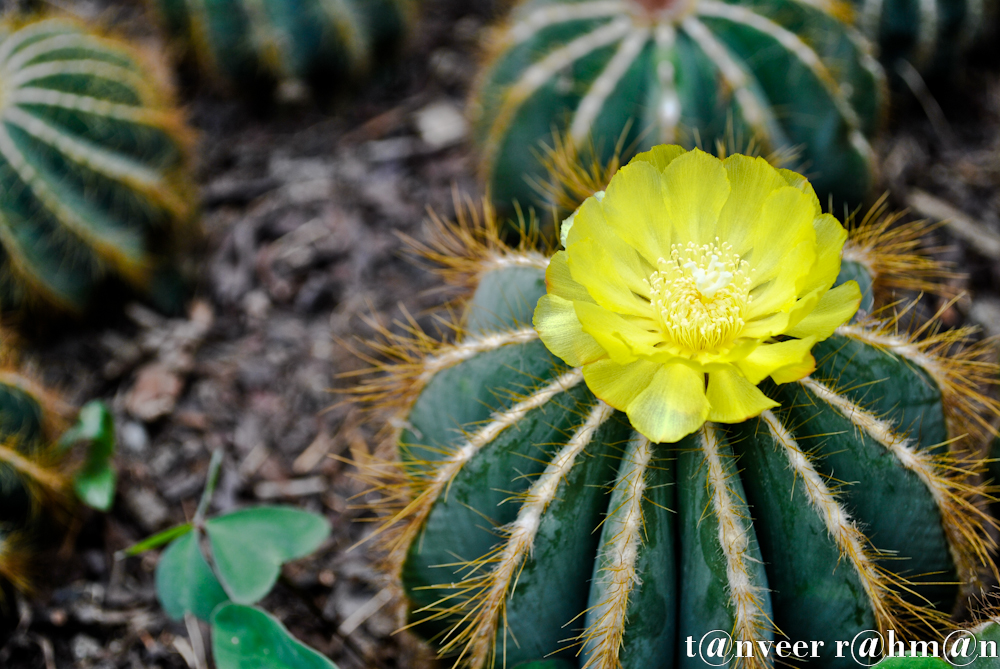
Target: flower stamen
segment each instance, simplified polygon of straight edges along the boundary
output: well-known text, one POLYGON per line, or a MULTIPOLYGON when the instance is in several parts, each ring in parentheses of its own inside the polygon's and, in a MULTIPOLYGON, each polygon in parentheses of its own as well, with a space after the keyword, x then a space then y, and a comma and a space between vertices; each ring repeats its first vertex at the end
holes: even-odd
POLYGON ((729 244, 722 242, 717 238, 714 243, 698 246, 691 242, 684 246, 672 244, 670 259, 659 258, 658 267, 646 282, 650 289, 651 301, 665 341, 692 352, 714 350, 735 340, 745 324, 743 316, 752 298, 749 293, 752 271, 729 244))

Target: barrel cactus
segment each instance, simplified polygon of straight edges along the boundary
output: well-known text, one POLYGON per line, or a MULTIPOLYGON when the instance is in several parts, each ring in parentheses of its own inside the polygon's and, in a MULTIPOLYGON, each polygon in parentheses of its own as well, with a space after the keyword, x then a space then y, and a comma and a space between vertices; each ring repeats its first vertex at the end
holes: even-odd
POLYGON ((713 0, 525 0, 494 38, 489 61, 470 107, 481 152, 481 170, 499 206, 517 200, 523 207, 539 200, 535 182, 544 178, 542 145, 552 145, 553 130, 578 147, 594 145, 603 164, 617 147, 637 151, 663 142, 715 148, 717 142, 757 145, 763 154, 782 153, 809 173, 824 205, 831 194, 855 208, 867 195, 873 182, 874 156, 869 141, 878 127, 884 99, 884 77, 865 40, 852 27, 810 3, 791 0, 742 0, 736 3, 713 0))
POLYGON ((127 43, 97 34, 69 20, 51 19, 22 24, 0 23, 0 262, 0 305, 9 306, 38 301, 70 311, 84 311, 103 275, 115 275, 153 298, 168 301, 174 273, 168 258, 193 216, 193 191, 187 172, 186 149, 189 135, 155 67, 127 43))
POLYGON ((914 3, 903 0, 890 0, 871 2, 852 0, 855 22, 864 34, 879 46, 881 60, 890 68, 897 69, 900 60, 905 60, 918 70, 935 74, 944 74, 957 64, 959 56, 987 32, 996 11, 996 3, 992 0, 937 0, 914 3))
POLYGON ((31 554, 40 519, 44 517, 43 511, 66 509, 72 493, 72 481, 65 457, 58 451, 57 440, 68 425, 73 411, 56 394, 46 389, 8 360, 0 368, 0 482, 1 513, 0 518, 0 587, 27 590, 31 584, 31 554))
POLYGON ((398 49, 412 12, 411 0, 225 0, 221 2, 204 2, 200 0, 155 0, 154 5, 167 32, 177 40, 181 51, 212 77, 233 88, 251 90, 286 82, 309 83, 317 93, 324 94, 343 85, 345 80, 355 80, 367 74, 380 56, 398 49))
POLYGON ((967 331, 899 332, 896 318, 880 316, 875 299, 882 281, 903 285, 932 267, 918 263, 908 270, 914 239, 871 220, 850 237, 800 175, 739 154, 722 160, 675 146, 660 146, 635 158, 563 223, 562 249, 551 256, 526 236, 518 249, 503 245, 496 224, 441 225, 438 241, 418 248, 446 266, 445 276, 473 289, 453 343, 389 333, 381 352, 395 358, 355 391, 398 412, 387 428, 398 451, 361 468, 380 490, 387 516, 379 534, 409 602, 410 625, 457 666, 498 667, 546 659, 555 667, 681 667, 725 664, 711 653, 723 650, 733 666, 766 666, 776 661, 757 648, 780 640, 817 642, 819 667, 856 666, 835 644, 866 630, 910 629, 933 635, 963 591, 977 588, 992 545, 981 506, 980 461, 967 454, 959 435, 984 436, 998 407, 977 390, 996 378, 997 366, 983 361, 983 347, 958 348, 967 331))

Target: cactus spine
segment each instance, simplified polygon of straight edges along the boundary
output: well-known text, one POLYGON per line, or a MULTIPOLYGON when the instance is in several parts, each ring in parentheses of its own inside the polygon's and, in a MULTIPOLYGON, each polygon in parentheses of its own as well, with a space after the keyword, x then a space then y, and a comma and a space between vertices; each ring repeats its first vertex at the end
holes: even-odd
POLYGON ((531 0, 520 3, 495 38, 491 56, 471 105, 481 156, 481 171, 493 190, 494 201, 505 206, 515 199, 524 207, 540 199, 529 182, 543 180, 542 143, 551 144, 554 130, 580 148, 592 141, 603 164, 619 146, 633 153, 663 142, 710 147, 738 138, 755 141, 763 153, 801 151, 796 160, 806 166, 823 203, 830 193, 856 207, 868 193, 873 181, 874 157, 868 140, 877 129, 884 96, 882 72, 865 41, 856 31, 810 3, 782 0, 725 3, 712 0, 531 0))
MULTIPOLYGON (((996 383, 997 366, 984 361, 985 347, 956 348, 969 331, 899 333, 897 320, 872 313, 881 284, 921 283, 940 269, 926 263, 909 266, 914 231, 887 230, 882 219, 869 220, 844 247, 840 278, 863 277, 865 311, 812 349, 817 369, 798 381, 760 386, 779 405, 739 424, 709 422, 675 444, 655 444, 634 430, 625 416, 591 394, 580 369, 570 368, 547 350, 530 324, 537 300, 546 293, 547 254, 533 250, 531 239, 516 249, 504 246, 488 209, 485 227, 466 215, 452 230, 440 223, 438 243, 417 248, 446 265, 445 277, 472 288, 455 344, 389 334, 382 352, 397 358, 356 392, 399 411, 391 441, 399 445, 396 464, 378 460, 365 470, 382 492, 388 516, 381 535, 408 598, 412 627, 457 665, 495 668, 553 656, 585 669, 704 666, 685 652, 684 642, 721 630, 737 642, 779 639, 824 641, 826 650, 866 629, 937 633, 961 591, 974 589, 991 550, 977 477, 984 465, 952 440, 964 434, 984 435, 998 407, 976 391, 983 383, 996 383)), ((854 666, 829 650, 818 666, 854 666)), ((738 666, 761 667, 773 662, 757 656, 735 660, 738 666)))
POLYGON ((226 0, 222 2, 206 2, 202 0, 156 0, 155 5, 166 29, 179 43, 182 51, 192 58, 204 72, 232 87, 248 89, 290 81, 309 83, 317 94, 327 94, 348 80, 356 80, 368 73, 381 55, 397 50, 412 12, 409 0, 226 0))
POLYGON ((178 228, 192 219, 192 192, 185 157, 188 134, 163 85, 135 50, 123 43, 93 33, 67 20, 49 19, 18 26, 9 22, 0 25, 0 262, 0 301, 5 307, 38 300, 72 311, 83 311, 103 275, 115 274, 146 293, 156 293, 169 250, 176 244, 178 228))

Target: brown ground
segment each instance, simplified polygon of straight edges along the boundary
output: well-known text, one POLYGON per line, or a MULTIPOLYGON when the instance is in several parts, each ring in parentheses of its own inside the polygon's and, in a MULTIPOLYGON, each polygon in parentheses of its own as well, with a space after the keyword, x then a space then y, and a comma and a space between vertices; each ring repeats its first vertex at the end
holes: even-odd
MULTIPOLYGON (((360 487, 336 458, 364 445, 374 430, 344 405, 323 412, 336 401, 337 374, 360 365, 337 340, 373 335, 359 315, 376 314, 386 322, 399 315, 398 302, 418 315, 442 301, 435 278, 401 258, 397 231, 421 236, 427 207, 450 214, 452 185, 478 197, 469 142, 460 136, 437 147, 417 119, 442 118, 441 102, 460 110, 474 71, 474 55, 482 27, 495 10, 489 1, 429 0, 405 62, 326 114, 304 104, 283 106, 269 113, 251 113, 244 105, 189 88, 185 93, 192 122, 201 134, 198 164, 206 232, 197 296, 188 318, 168 320, 134 303, 108 320, 58 327, 63 333, 29 338, 28 364, 78 403, 98 396, 111 403, 118 421, 120 487, 115 506, 108 515, 90 514, 78 524, 72 545, 44 556, 37 598, 21 603, 22 626, 0 652, 1 667, 183 668, 191 665, 191 642, 184 625, 167 620, 156 601, 152 580, 157 554, 115 562, 114 552, 194 514, 211 451, 222 448, 226 456, 214 511, 260 502, 293 504, 325 514, 333 524, 333 537, 315 556, 288 567, 276 590, 262 603, 301 639, 333 658, 342 668, 414 666, 414 647, 398 635, 378 577, 364 547, 347 551, 366 531, 351 500, 360 487)), ((1000 74, 977 58, 978 68, 962 71, 932 90, 950 124, 934 126, 911 95, 902 93, 879 151, 885 158, 884 178, 895 203, 937 216, 948 203, 971 218, 972 237, 942 232, 939 239, 956 245, 949 257, 970 274, 971 295, 946 314, 950 323, 979 322, 992 334, 1000 333, 1000 242, 993 255, 989 240, 1000 239, 1000 74)), ((84 14, 100 13, 137 34, 149 34, 141 8, 123 1, 77 0, 67 6, 84 14)))

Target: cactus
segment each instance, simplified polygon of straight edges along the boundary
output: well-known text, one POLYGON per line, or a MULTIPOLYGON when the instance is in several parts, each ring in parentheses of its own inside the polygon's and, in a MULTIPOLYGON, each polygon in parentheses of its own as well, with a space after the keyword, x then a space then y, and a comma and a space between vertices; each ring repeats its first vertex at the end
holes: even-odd
POLYGON ((155 6, 168 33, 178 41, 181 51, 212 77, 234 88, 252 90, 285 82, 299 82, 311 85, 317 94, 327 94, 347 80, 356 80, 368 73, 379 57, 398 49, 412 11, 409 0, 231 0, 206 2, 202 0, 156 0, 155 6))
POLYGON ((186 169, 187 130, 156 73, 134 48, 63 19, 47 19, 19 26, 9 21, 0 25, 0 245, 3 250, 0 262, 0 305, 9 306, 38 301, 69 311, 84 311, 103 275, 114 274, 155 299, 169 300, 169 253, 184 236, 178 230, 192 219, 192 189, 186 169))
POLYGON ((110 464, 114 449, 114 424, 108 409, 100 401, 90 402, 78 412, 55 392, 41 384, 18 363, 8 341, 0 349, 0 637, 17 625, 16 609, 11 598, 15 592, 31 592, 38 573, 35 555, 40 547, 51 546, 75 511, 77 501, 106 512, 115 494, 115 473, 110 464))
POLYGON ((9 584, 22 591, 30 589, 31 583, 30 557, 45 509, 54 510, 57 516, 66 509, 70 499, 72 481, 65 458, 56 445, 56 441, 68 425, 72 410, 58 395, 44 388, 7 359, 0 368, 0 497, 2 501, 0 519, 0 583, 9 584))
POLYGON ((985 34, 996 9, 993 0, 936 0, 913 3, 902 0, 888 0, 876 2, 852 0, 855 23, 870 40, 878 44, 882 61, 893 70, 899 67, 898 61, 905 60, 918 70, 942 75, 959 61, 959 56, 985 34))
POLYGON ((612 1, 532 0, 520 3, 497 37, 471 106, 481 157, 481 170, 499 207, 516 200, 523 206, 538 202, 537 181, 544 179, 542 144, 550 144, 554 130, 580 149, 593 144, 602 164, 619 148, 636 151, 664 142, 712 147, 735 140, 755 143, 762 153, 797 154, 796 161, 808 171, 824 205, 829 194, 856 207, 867 195, 873 183, 874 157, 868 140, 877 129, 884 97, 884 77, 865 40, 855 30, 811 4, 786 0, 745 0, 730 3, 713 0, 630 0, 612 1))
MULTIPOLYGON (((385 520, 378 534, 409 601, 410 624, 456 666, 501 667, 548 658, 556 667, 705 667, 690 651, 715 630, 737 641, 823 641, 820 667, 854 667, 852 658, 836 658, 836 642, 866 630, 918 630, 929 636, 941 627, 961 591, 977 588, 992 545, 980 506, 982 461, 971 455, 960 435, 984 437, 999 406, 978 391, 998 377, 984 345, 960 346, 971 331, 937 331, 932 323, 909 335, 877 308, 883 286, 922 287, 940 268, 914 255, 919 226, 889 227, 895 217, 867 218, 850 237, 819 205, 804 178, 739 155, 723 161, 659 146, 618 171, 602 198, 592 197, 564 225, 566 249, 552 255, 529 233, 515 249, 504 244, 490 208, 482 218, 463 213, 454 225, 438 221, 436 242, 416 244, 421 254, 444 264, 446 280, 472 289, 454 343, 442 343, 407 324, 408 335, 384 329, 379 352, 393 359, 354 390, 362 398, 397 413, 386 428, 399 452, 362 463, 361 472, 380 490, 385 520), (610 235, 593 245, 603 220, 619 234, 643 240, 636 253, 678 233, 662 220, 682 211, 675 225, 715 225, 717 245, 733 249, 755 234, 756 245, 727 277, 718 267, 730 251, 712 258, 699 289, 702 300, 731 299, 742 275, 757 278, 749 305, 771 302, 766 255, 794 278, 796 254, 781 250, 793 228, 817 242, 813 273, 794 290, 826 290, 812 313, 764 345, 796 350, 756 387, 751 367, 737 367, 736 345, 720 358, 705 350, 682 364, 701 370, 692 387, 674 367, 669 336, 635 365, 656 365, 646 375, 603 355, 640 355, 642 345, 624 324, 610 338, 582 318, 621 299, 636 306, 629 322, 640 323, 641 299, 672 266, 641 259, 610 235), (672 418, 707 393, 708 413, 671 432, 672 418), (805 208, 796 216, 754 217, 785 198, 805 208), (654 380, 666 369, 673 382, 657 397, 654 380), (644 289, 627 267, 653 272, 644 289), (598 281, 609 270, 629 289, 598 281), (557 297, 575 306, 559 312, 557 297), (648 192, 659 182, 664 200, 648 192)), ((771 666, 759 653, 726 666, 771 666)), ((683 314, 679 302, 663 318, 683 314)))

